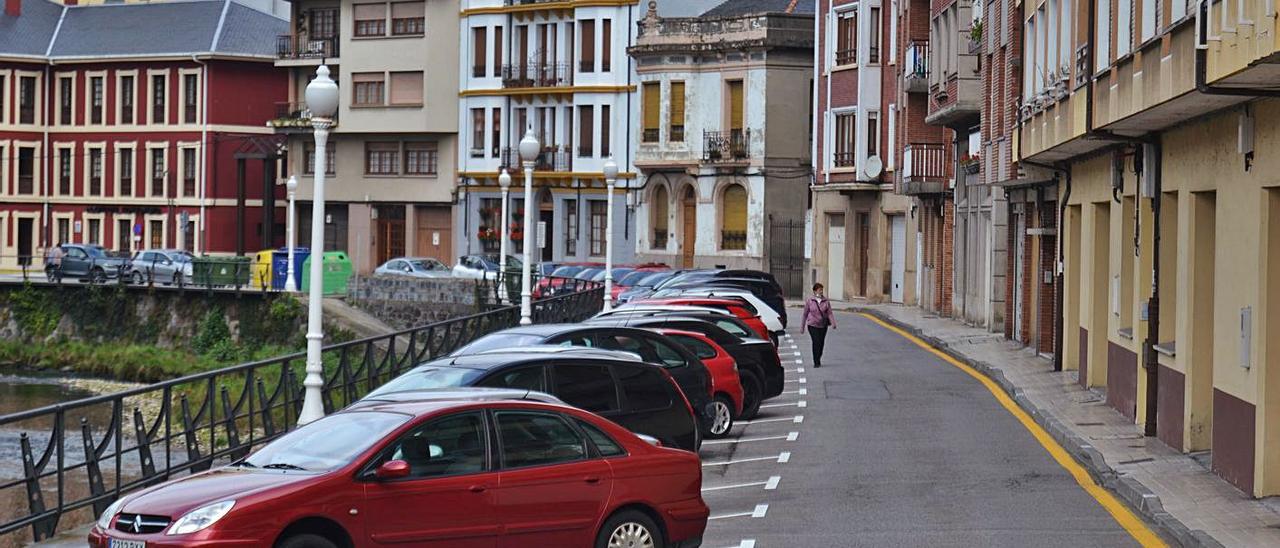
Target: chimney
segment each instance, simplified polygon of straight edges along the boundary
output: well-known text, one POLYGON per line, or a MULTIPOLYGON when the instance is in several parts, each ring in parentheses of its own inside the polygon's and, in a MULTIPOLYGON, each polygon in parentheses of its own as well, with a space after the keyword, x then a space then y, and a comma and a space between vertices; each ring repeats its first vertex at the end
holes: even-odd
POLYGON ((19 17, 21 14, 21 4, 22 0, 5 0, 5 7, 4 12, 6 16, 15 17, 19 17))

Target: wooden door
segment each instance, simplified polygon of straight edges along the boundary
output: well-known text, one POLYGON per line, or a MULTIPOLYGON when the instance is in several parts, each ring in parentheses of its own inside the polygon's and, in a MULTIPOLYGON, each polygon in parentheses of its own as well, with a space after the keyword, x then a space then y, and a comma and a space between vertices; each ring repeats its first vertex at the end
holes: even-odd
POLYGON ((858 213, 859 224, 858 228, 859 246, 858 252, 859 258, 859 294, 865 298, 867 295, 867 277, 869 270, 868 266, 870 237, 869 232, 869 213, 858 213))
POLYGON ((447 206, 427 206, 415 208, 416 222, 415 255, 435 258, 451 266, 456 258, 453 254, 452 245, 451 218, 451 209, 447 206))
POLYGON ((376 264, 381 264, 393 258, 405 255, 406 224, 405 219, 405 207, 401 205, 390 205, 377 207, 378 218, 375 225, 377 248, 376 264))
POLYGON ((682 200, 682 243, 681 247, 682 257, 682 268, 693 268, 697 228, 696 223, 696 197, 692 187, 687 187, 682 200))

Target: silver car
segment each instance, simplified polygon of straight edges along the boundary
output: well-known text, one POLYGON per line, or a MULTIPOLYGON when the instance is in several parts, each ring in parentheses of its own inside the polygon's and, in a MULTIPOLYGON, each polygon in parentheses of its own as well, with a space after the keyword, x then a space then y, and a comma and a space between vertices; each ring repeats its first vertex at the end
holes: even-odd
POLYGON ((452 270, 440 261, 429 257, 404 257, 391 259, 375 269, 374 275, 395 275, 431 278, 448 277, 452 275, 452 270))
POLYGON ((150 283, 159 283, 180 286, 190 281, 193 276, 193 255, 186 251, 171 249, 142 250, 135 253, 130 265, 128 274, 130 282, 140 285, 150 283))

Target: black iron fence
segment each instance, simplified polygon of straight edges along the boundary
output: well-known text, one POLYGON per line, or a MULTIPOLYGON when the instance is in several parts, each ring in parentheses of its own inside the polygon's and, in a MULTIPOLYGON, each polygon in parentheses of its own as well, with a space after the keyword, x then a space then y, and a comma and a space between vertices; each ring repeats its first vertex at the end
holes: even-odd
MULTIPOLYGON (((92 521, 122 494, 185 474, 199 472, 247 455, 252 449, 294 428, 302 407, 305 352, 243 364, 157 383, 146 387, 43 407, 0 417, 0 453, 11 462, 21 458, 16 479, 0 479, 0 535, 17 535, 28 527, 34 540, 48 539, 67 523, 78 525, 92 521)), ((327 413, 344 407, 413 366, 448 353, 479 336, 518 324, 520 313, 518 296, 509 283, 482 280, 483 293, 491 296, 487 311, 379 336, 330 345, 323 349, 323 404, 327 413)), ((580 321, 598 312, 603 298, 602 284, 567 279, 562 283, 573 290, 533 302, 532 319, 538 323, 580 321)))

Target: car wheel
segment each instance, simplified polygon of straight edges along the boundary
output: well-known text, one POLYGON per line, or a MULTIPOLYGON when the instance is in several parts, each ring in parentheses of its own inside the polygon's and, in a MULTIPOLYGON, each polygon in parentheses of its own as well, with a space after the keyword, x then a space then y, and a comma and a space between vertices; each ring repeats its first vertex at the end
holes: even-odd
POLYGON ((708 437, 713 439, 725 437, 732 428, 734 423, 732 402, 727 396, 720 394, 715 397, 711 405, 713 410, 713 418, 708 430, 708 437))
POLYGON ((758 414, 762 400, 762 396, 763 390, 761 380, 752 372, 743 370, 740 374, 740 382, 743 388, 744 400, 743 411, 738 418, 745 420, 749 420, 753 418, 758 414))
POLYGON ((322 536, 313 534, 301 534, 288 537, 276 545, 276 548, 337 548, 337 544, 330 540, 322 536))
POLYGON ((90 275, 90 282, 96 284, 101 284, 106 282, 106 275, 104 270, 100 269, 94 269, 90 275))
POLYGON ((139 271, 135 271, 132 275, 132 282, 136 285, 143 285, 145 281, 143 274, 139 271))
POLYGON ((618 513, 607 520, 597 537, 595 544, 595 548, 662 548, 665 544, 661 531, 650 517, 638 511, 629 510, 618 513))

